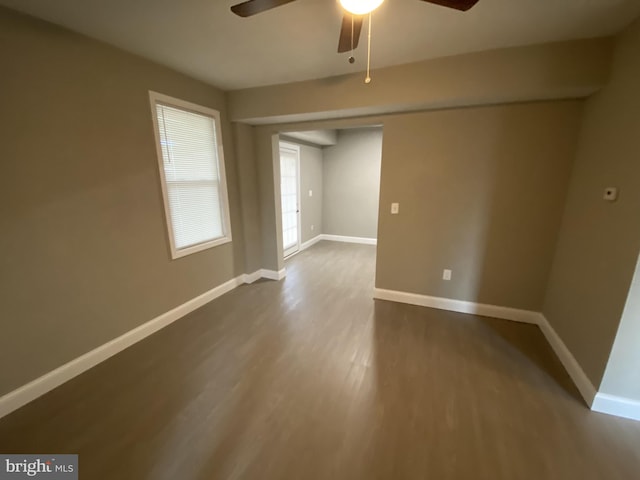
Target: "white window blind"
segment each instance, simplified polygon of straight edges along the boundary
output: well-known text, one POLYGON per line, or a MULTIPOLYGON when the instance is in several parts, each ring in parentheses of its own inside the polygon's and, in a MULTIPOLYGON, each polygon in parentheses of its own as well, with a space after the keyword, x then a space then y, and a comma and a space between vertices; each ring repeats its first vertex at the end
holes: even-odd
POLYGON ((200 112, 183 108, 179 105, 156 98, 154 102, 159 152, 163 181, 167 221, 172 242, 172 252, 174 258, 230 241, 230 233, 228 225, 228 211, 224 170, 219 134, 219 118, 217 112, 200 107, 204 112, 200 112))

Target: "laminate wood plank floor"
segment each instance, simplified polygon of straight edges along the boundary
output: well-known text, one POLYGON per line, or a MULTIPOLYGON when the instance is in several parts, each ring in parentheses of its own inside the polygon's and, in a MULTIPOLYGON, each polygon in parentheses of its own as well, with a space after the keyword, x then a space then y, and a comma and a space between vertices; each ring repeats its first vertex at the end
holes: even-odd
POLYGON ((10 415, 0 421, 0 453, 79 453, 81 479, 189 480, 194 479, 258 479, 263 480, 356 479, 640 479, 640 423, 590 412, 536 326, 393 303, 372 300, 376 247, 322 242, 288 260, 285 281, 261 281, 232 291, 10 415))

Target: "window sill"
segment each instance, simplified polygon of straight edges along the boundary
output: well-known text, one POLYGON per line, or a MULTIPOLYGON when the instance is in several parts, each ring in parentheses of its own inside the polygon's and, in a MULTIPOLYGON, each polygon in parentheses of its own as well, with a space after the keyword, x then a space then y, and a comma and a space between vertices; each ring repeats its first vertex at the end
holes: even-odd
POLYGON ((187 247, 177 250, 172 247, 171 255, 173 260, 195 253, 208 249, 216 247, 224 244, 232 242, 231 235, 224 237, 198 244, 187 247))

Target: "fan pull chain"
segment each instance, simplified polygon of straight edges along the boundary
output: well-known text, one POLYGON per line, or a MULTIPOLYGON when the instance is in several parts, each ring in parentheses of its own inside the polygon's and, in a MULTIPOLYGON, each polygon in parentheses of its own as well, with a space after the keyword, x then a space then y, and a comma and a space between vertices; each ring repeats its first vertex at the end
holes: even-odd
POLYGON ((372 21, 371 23, 372 12, 369 13, 368 36, 368 41, 367 62, 367 75, 364 81, 367 85, 371 82, 370 69, 370 64, 371 42, 371 29, 372 21))

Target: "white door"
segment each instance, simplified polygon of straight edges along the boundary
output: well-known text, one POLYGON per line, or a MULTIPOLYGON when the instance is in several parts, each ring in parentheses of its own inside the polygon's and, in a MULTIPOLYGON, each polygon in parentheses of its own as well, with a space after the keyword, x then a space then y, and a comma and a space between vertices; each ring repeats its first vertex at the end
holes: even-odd
POLYGON ((280 148, 281 193, 282 221, 284 258, 298 251, 300 246, 299 211, 299 147, 293 145, 281 143, 280 148))

